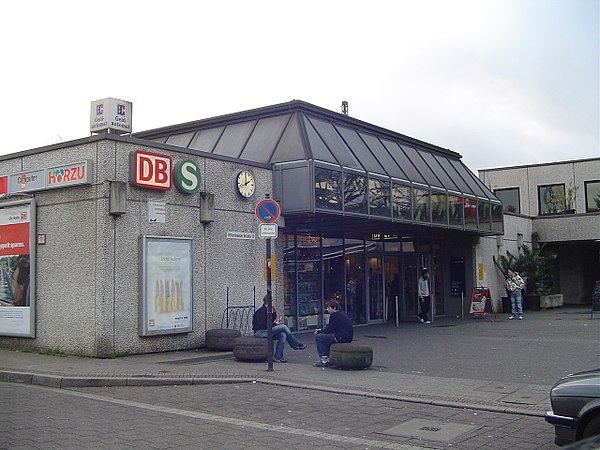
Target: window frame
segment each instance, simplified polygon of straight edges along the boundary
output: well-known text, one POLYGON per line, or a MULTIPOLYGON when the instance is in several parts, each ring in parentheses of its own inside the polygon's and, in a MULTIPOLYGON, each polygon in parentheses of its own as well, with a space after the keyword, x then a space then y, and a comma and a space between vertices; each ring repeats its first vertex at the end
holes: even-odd
POLYGON ((508 212, 517 214, 521 214, 520 201, 520 188, 518 187, 509 187, 505 188, 502 188, 494 189, 494 193, 498 199, 500 199, 503 204, 503 212, 508 212), (512 191, 516 191, 517 197, 516 211, 510 211, 505 207, 509 207, 508 206, 500 196, 498 196, 498 192, 512 191))
POLYGON ((595 208, 591 209, 589 208, 590 202, 590 200, 588 196, 588 186, 592 184, 598 184, 599 186, 599 192, 598 196, 600 200, 600 180, 589 180, 584 182, 585 204, 585 209, 586 213, 596 212, 600 212, 600 204, 595 208))
MULTIPOLYGON (((566 193, 566 183, 550 183, 552 184, 538 185, 537 187, 538 209, 538 216, 543 216, 560 214, 565 210, 564 201, 566 193), (562 187, 562 198, 563 203, 562 208, 558 207, 558 209, 555 204, 554 210, 547 212, 542 212, 542 198, 541 189, 551 188, 551 187, 558 187, 562 187)), ((548 204, 545 201, 544 205, 548 204)), ((552 202, 551 199, 548 203, 552 202)))

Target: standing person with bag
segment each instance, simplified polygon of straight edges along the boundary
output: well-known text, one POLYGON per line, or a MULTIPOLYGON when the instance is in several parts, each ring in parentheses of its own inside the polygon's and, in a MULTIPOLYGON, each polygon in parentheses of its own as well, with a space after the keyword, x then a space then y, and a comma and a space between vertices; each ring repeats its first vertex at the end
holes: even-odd
POLYGON ((420 308, 420 313, 418 314, 419 320, 423 323, 429 324, 431 323, 428 315, 430 310, 431 304, 431 300, 429 286, 429 273, 427 269, 423 268, 421 275, 418 281, 418 296, 420 308))
POLYGON ((511 315, 509 316, 509 320, 516 318, 523 321, 522 296, 522 290, 525 284, 522 278, 518 273, 508 269, 506 277, 506 288, 510 295, 511 299, 511 315))

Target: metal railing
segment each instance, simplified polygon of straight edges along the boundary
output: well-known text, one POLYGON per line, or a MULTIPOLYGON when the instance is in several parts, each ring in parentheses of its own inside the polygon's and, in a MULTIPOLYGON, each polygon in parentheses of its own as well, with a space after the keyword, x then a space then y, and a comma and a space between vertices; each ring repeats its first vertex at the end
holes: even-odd
POLYGON ((230 305, 230 290, 227 286, 227 294, 226 307, 223 313, 221 323, 221 328, 232 329, 239 330, 244 336, 253 334, 252 325, 252 321, 256 303, 256 287, 253 288, 253 305, 230 305))

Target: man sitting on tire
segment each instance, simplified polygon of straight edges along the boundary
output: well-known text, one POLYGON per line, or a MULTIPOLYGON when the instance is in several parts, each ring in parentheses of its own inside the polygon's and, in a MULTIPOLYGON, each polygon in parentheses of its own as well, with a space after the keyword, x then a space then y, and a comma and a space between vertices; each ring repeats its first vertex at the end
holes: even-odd
POLYGON ((345 312, 339 310, 339 304, 334 300, 329 300, 326 304, 326 309, 330 316, 328 325, 323 329, 318 329, 314 331, 318 354, 321 360, 315 365, 324 367, 329 365, 329 355, 331 345, 335 343, 350 343, 353 339, 353 325, 351 319, 347 316, 345 312))

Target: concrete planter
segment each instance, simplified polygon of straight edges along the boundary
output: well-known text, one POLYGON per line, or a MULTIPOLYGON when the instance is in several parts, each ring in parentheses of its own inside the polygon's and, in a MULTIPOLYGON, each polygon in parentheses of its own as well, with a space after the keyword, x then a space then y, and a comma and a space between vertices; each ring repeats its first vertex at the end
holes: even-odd
POLYGON ((563 306, 563 294, 551 294, 553 295, 540 296, 540 308, 544 309, 558 307, 563 306))

